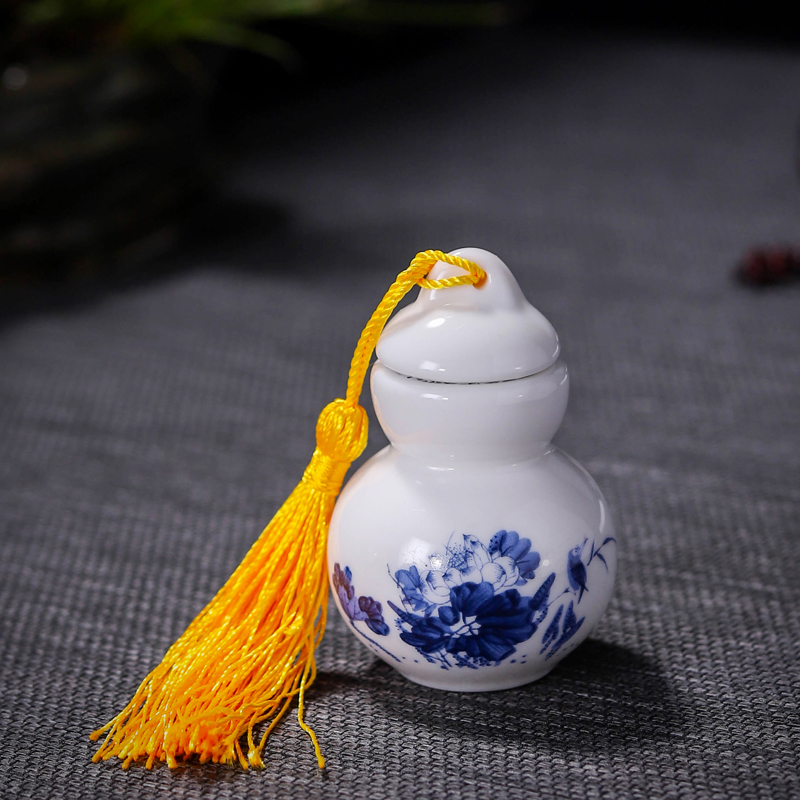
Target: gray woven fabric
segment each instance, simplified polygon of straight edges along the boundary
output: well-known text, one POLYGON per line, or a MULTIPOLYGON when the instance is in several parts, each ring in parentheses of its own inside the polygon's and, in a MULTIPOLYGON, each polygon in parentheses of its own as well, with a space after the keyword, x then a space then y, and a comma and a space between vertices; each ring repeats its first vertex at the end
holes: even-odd
MULTIPOLYGON (((544 37, 523 30, 474 37, 286 108, 243 135, 226 191, 258 224, 215 245, 205 238, 162 279, 17 316, 0 327, 0 793, 3 798, 499 798, 800 798, 799 650, 800 296, 796 288, 759 293, 735 285, 728 271, 748 245, 796 237, 800 191, 793 169, 793 138, 800 105, 798 54, 699 45, 544 37), (588 466, 608 498, 620 531, 620 570, 615 598, 594 636, 544 680, 519 690, 479 695, 441 693, 409 684, 362 647, 334 617, 319 653, 321 672, 307 710, 330 764, 319 773, 308 738, 289 719, 272 735, 262 773, 207 766, 120 770, 115 763, 92 765, 88 732, 114 714, 233 568, 296 482, 312 452, 315 415, 344 388, 348 361, 360 328, 392 278, 419 249, 468 245, 494 250, 512 266, 526 294, 559 330, 574 389, 558 444, 588 466)), ((385 441, 374 425, 368 454, 385 441)))

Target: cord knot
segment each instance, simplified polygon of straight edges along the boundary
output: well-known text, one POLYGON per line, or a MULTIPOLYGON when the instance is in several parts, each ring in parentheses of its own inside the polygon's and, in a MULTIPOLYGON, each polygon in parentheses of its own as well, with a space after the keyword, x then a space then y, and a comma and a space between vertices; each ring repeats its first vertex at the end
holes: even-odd
POLYGON ((310 463, 303 476, 303 482, 325 494, 337 495, 350 465, 363 451, 367 443, 368 419, 365 411, 361 406, 348 404, 342 399, 337 399, 325 407, 319 417, 316 430, 317 446, 310 463))
POLYGON ((350 464, 361 455, 367 444, 368 426, 368 417, 362 406, 351 404, 340 398, 328 404, 323 410, 318 419, 316 430, 317 450, 335 461, 350 464))

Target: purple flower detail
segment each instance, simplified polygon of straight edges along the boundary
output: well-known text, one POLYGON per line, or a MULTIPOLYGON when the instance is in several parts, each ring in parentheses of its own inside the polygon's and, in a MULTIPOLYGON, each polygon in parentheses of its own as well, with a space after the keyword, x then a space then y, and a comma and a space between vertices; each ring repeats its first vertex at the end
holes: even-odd
POLYGON ((369 628, 375 633, 382 636, 388 635, 390 631, 389 627, 385 622, 382 615, 382 604, 371 597, 361 596, 358 601, 360 611, 364 616, 364 620, 369 628))
POLYGON ((345 615, 354 623, 363 621, 371 631, 382 636, 388 635, 390 630, 383 618, 381 603, 368 596, 356 597, 356 593, 352 583, 352 573, 348 566, 343 571, 339 564, 334 563, 333 585, 345 615))
POLYGON ((366 614, 361 611, 352 582, 352 572, 347 566, 343 572, 338 562, 334 566, 333 584, 338 596, 342 609, 349 619, 353 621, 362 621, 367 619, 366 614))

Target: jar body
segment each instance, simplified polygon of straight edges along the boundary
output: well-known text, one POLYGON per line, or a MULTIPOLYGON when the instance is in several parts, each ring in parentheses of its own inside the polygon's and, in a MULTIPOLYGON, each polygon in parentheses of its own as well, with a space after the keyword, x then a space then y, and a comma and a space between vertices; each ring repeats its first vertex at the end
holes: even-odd
POLYGON ((604 498, 586 470, 547 441, 563 416, 567 392, 566 368, 559 362, 545 374, 506 383, 472 386, 428 384, 394 374, 378 364, 373 372, 373 394, 379 418, 392 444, 373 457, 353 476, 340 497, 331 522, 328 557, 332 588, 339 611, 359 638, 379 656, 412 681, 435 688, 459 691, 485 691, 519 686, 544 676, 591 632, 609 603, 616 571, 616 539, 604 498), (440 418, 444 408, 453 424, 450 431, 440 418), (529 457, 519 452, 519 442, 525 442, 529 457))

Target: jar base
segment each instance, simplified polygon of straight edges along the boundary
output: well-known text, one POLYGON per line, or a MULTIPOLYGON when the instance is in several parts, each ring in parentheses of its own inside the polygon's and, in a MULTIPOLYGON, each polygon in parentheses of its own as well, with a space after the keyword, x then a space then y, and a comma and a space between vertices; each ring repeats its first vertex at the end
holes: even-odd
POLYGON ((397 669, 400 674, 409 681, 425 687, 443 691, 476 693, 481 692, 501 691, 520 687, 545 677, 554 669, 557 664, 548 664, 543 670, 533 672, 527 671, 501 677, 487 676, 482 676, 478 679, 464 680, 448 671, 442 670, 442 676, 416 675, 397 669))

